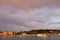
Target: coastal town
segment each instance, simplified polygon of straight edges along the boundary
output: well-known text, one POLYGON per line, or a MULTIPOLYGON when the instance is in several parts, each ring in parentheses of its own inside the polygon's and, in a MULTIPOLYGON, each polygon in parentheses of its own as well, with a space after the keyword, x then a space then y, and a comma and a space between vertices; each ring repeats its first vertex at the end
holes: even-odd
POLYGON ((0 29, 0 36, 16 36, 16 35, 21 37, 26 36, 38 36, 43 37, 47 37, 47 35, 50 35, 55 34, 56 36, 56 34, 60 35, 60 30, 36 30, 24 31, 17 32, 7 31, 1 31, 0 29))

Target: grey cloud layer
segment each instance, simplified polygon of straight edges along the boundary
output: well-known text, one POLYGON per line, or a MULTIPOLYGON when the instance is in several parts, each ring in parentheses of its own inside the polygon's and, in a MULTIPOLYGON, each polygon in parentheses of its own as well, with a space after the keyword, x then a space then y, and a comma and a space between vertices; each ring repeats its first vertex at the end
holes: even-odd
MULTIPOLYGON (((55 24, 55 21, 54 20, 56 20, 56 23, 57 23, 57 20, 60 19, 59 17, 60 17, 60 14, 59 13, 60 13, 60 11, 59 11, 60 9, 48 9, 48 8, 35 9, 33 11, 36 14, 34 14, 35 16, 32 15, 31 12, 26 12, 22 10, 16 9, 9 6, 9 7, 5 7, 0 10, 0 14, 1 16, 0 16, 0 28, 1 30, 9 30, 9 31, 21 31, 21 30, 31 30, 31 29, 56 29, 57 28, 58 29, 60 25, 59 24, 55 24), (55 19, 54 20, 52 20, 52 17, 54 18, 55 17, 55 19), (58 19, 56 19, 56 17, 58 17, 58 19), (38 18, 34 17, 37 16, 38 18), (54 21, 53 23, 52 21, 54 21), (57 25, 57 27, 56 26, 57 25), (51 20, 52 20, 52 21, 51 20), (52 23, 51 22, 52 22, 52 23)), ((59 20, 58 22, 60 22, 59 20)))
MULTIPOLYGON (((50 23, 47 21, 51 21, 53 24, 55 19, 56 22, 57 21, 60 20, 60 8, 53 8, 55 9, 51 8, 53 9, 47 7, 45 8, 39 8, 33 9, 36 15, 41 19, 42 19, 42 23, 43 22, 47 23, 45 22, 50 23)), ((59 21, 59 22, 60 22, 60 21, 59 21)))
POLYGON ((2 30, 6 29, 6 30, 10 28, 11 31, 13 29, 16 31, 17 30, 21 30, 21 26, 24 31, 24 29, 28 30, 28 28, 31 29, 34 25, 33 24, 29 24, 29 23, 37 21, 37 19, 34 15, 36 14, 32 15, 31 12, 25 12, 21 10, 16 9, 11 7, 2 7, 4 8, 0 9, 0 16, 1 14, 0 19, 0 26, 1 28, 0 29, 4 29, 2 30), (20 29, 15 29, 18 28, 20 29), (16 23, 16 27, 15 25, 16 23), (9 26, 9 24, 10 24, 10 25, 9 26), (14 26, 12 26, 12 25, 13 25, 14 26), (18 27, 18 25, 19 25, 19 26, 18 27), (31 26, 30 27, 30 25, 31 25, 31 26), (32 25, 33 25, 33 26, 32 27, 32 25), (3 27, 2 28, 2 26, 3 26, 3 27), (6 28, 5 29, 5 27, 6 27, 6 28), (26 29, 26 27, 27 27, 27 28, 26 29), (10 27, 10 26, 11 26, 11 27, 10 27), (12 28, 12 29, 11 29, 11 28, 12 28))

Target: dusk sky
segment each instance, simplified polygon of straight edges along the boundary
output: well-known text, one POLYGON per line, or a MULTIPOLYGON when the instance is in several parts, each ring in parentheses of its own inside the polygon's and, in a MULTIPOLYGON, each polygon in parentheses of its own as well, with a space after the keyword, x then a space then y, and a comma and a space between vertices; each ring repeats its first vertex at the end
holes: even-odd
POLYGON ((13 31, 21 31, 26 30, 39 29, 54 29, 58 30, 56 29, 60 30, 60 0, 0 0, 0 30, 4 30, 13 31))

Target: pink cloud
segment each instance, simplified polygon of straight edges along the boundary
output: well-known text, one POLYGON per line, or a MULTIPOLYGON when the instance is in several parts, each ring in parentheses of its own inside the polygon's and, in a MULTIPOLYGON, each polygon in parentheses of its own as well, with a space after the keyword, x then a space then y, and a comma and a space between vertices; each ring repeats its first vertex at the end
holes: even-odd
POLYGON ((56 0, 9 0, 9 1, 8 0, 0 0, 0 4, 1 6, 0 6, 0 28, 1 30, 9 30, 9 31, 21 31, 21 30, 31 30, 31 29, 51 29, 52 28, 53 29, 59 28, 60 25, 58 25, 58 27, 55 27, 55 25, 57 25, 57 24, 50 24, 50 22, 47 22, 50 21, 52 16, 56 17, 57 16, 60 17, 60 8, 58 8, 60 6, 60 0, 57 0, 57 1, 56 0), (55 8, 55 7, 57 7, 55 8), (34 8, 35 8, 35 9, 34 8), (34 9, 34 10, 33 9, 34 9))

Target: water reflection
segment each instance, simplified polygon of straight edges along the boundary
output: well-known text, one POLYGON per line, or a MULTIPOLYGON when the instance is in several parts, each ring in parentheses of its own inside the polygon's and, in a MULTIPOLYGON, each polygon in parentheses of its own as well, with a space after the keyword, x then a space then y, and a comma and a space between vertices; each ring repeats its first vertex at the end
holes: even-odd
POLYGON ((60 35, 48 35, 47 37, 43 37, 35 36, 26 36, 22 37, 18 36, 0 36, 0 40, 60 40, 60 35))

